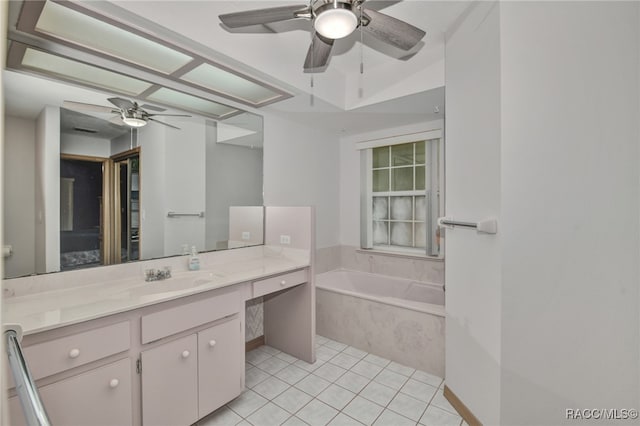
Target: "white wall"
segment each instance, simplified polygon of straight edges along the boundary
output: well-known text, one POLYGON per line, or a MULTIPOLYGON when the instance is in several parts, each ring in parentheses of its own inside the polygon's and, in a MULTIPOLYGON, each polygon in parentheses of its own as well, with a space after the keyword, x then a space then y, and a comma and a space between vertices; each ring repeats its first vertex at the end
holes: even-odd
POLYGON ((35 271, 35 172, 34 168, 35 160, 35 120, 6 116, 5 123, 3 162, 3 224, 4 230, 3 245, 10 245, 14 248, 12 256, 4 259, 4 277, 14 277, 31 274, 35 271))
POLYGON ((640 247, 638 179, 639 175, 638 40, 638 2, 611 2, 515 3, 500 5, 502 100, 502 221, 500 225, 502 245, 502 423, 507 424, 576 424, 565 418, 565 408, 638 407, 639 320, 638 296, 640 247))
MULTIPOLYGON (((499 7, 498 3, 482 2, 472 6, 467 17, 454 34, 447 39, 446 54, 446 215, 458 220, 473 222, 494 216, 500 221, 500 130, 499 7)), ((447 288, 446 313, 446 380, 449 387, 484 424, 498 424, 500 420, 500 391, 501 263, 501 229, 497 235, 480 235, 465 229, 445 230, 445 280, 447 288)))
POLYGON ((264 201, 266 206, 300 206, 311 205, 316 207, 316 248, 335 246, 339 243, 339 145, 338 136, 322 129, 322 124, 312 128, 301 125, 282 116, 272 113, 264 113, 264 201))
POLYGON ((356 148, 356 142, 372 140, 420 132, 437 129, 441 129, 444 124, 442 120, 435 120, 377 131, 352 135, 340 138, 340 185, 339 189, 340 195, 340 245, 360 247, 360 182, 361 178, 360 165, 360 152, 356 148))
POLYGON ((640 400, 640 317, 638 260, 640 256, 640 197, 639 62, 640 55, 639 6, 636 2, 502 2, 475 4, 447 43, 447 216, 474 221, 490 215, 498 218, 498 235, 484 236, 462 230, 447 231, 446 258, 447 310, 447 384, 483 423, 552 425, 576 423, 566 418, 566 408, 638 408, 640 400))
POLYGON ((263 205, 263 150, 243 146, 217 143, 217 127, 212 123, 208 123, 206 129, 206 246, 211 249, 220 244, 225 244, 229 238, 229 206, 263 205))
POLYGON ((69 154, 89 156, 93 156, 103 158, 107 158, 110 156, 111 148, 111 143, 109 139, 106 139, 92 136, 67 133, 62 133, 60 136, 60 154, 69 154))
POLYGON ((60 141, 60 112, 58 107, 46 106, 36 120, 35 175, 35 212, 36 225, 35 229, 36 269, 37 273, 60 271, 60 141))

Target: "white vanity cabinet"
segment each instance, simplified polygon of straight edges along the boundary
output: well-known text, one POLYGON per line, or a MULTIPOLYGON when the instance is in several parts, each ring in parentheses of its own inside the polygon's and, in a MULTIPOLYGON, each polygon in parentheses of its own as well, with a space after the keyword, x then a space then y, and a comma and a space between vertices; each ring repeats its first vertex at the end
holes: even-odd
POLYGON ((211 327, 142 352, 142 422, 144 426, 157 425, 190 425, 240 395, 242 388, 242 380, 244 353, 240 318, 236 315, 211 327))
POLYGON ((142 364, 142 417, 143 425, 189 425, 195 423, 198 419, 198 391, 197 336, 194 334, 142 352, 141 356, 142 364))

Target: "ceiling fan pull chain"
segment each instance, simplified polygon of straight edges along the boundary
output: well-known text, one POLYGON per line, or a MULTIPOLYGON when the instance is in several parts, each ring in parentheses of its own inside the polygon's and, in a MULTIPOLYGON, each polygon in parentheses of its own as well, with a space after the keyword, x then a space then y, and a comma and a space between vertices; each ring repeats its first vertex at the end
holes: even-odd
POLYGON ((363 48, 364 44, 363 43, 363 26, 362 21, 363 15, 362 4, 360 4, 359 7, 360 21, 359 19, 360 33, 360 74, 364 74, 363 48))

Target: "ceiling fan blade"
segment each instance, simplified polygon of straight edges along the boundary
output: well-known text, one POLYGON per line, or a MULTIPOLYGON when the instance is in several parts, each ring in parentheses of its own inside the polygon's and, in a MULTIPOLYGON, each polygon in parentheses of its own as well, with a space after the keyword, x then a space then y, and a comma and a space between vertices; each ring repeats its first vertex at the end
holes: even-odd
POLYGON ((365 9, 363 13, 369 19, 369 23, 363 28, 368 31, 375 37, 387 43, 404 50, 409 50, 415 46, 426 34, 424 31, 405 22, 371 9, 365 9))
POLYGON ((65 100, 62 106, 67 109, 83 111, 87 111, 99 113, 110 113, 119 112, 112 107, 109 107, 92 104, 83 103, 79 102, 67 101, 65 100))
POLYGON ((165 110, 167 109, 148 104, 144 104, 139 107, 145 110, 148 110, 161 112, 162 111, 167 111, 165 110))
POLYGON ((297 5, 260 9, 251 10, 220 15, 219 18, 224 25, 230 28, 235 28, 281 21, 298 18, 310 13, 310 9, 306 4, 297 5))
POLYGON ((123 121, 121 116, 119 115, 117 115, 115 116, 109 120, 110 123, 123 127, 126 125, 123 121))
POLYGON ((115 105, 116 106, 121 109, 129 109, 134 108, 135 104, 132 101, 125 99, 117 97, 112 97, 114 98, 108 98, 108 101, 115 105))
POLYGON ((160 116, 165 116, 182 117, 192 117, 191 115, 181 114, 146 114, 147 117, 160 116))
POLYGON ((323 67, 328 63, 334 41, 333 39, 328 39, 319 35, 320 34, 315 33, 307 54, 304 65, 304 70, 310 70, 323 67))
POLYGON ((180 128, 164 122, 158 120, 152 119, 154 118, 149 118, 148 120, 164 125, 178 130, 182 130, 180 128))

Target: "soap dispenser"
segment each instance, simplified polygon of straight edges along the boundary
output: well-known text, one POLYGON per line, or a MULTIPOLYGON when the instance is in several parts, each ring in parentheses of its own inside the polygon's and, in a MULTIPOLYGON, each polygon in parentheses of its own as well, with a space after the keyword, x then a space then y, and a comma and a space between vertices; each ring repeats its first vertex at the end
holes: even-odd
POLYGON ((197 251, 195 246, 191 246, 191 254, 189 258, 188 265, 188 269, 192 271, 199 270, 200 268, 200 262, 197 251))

